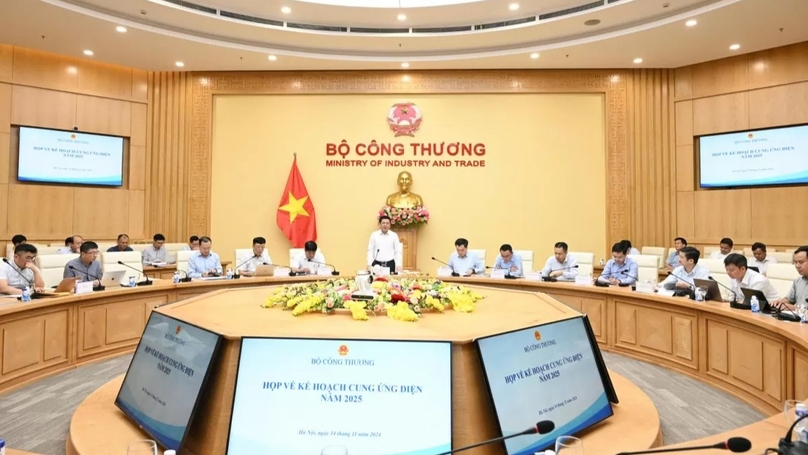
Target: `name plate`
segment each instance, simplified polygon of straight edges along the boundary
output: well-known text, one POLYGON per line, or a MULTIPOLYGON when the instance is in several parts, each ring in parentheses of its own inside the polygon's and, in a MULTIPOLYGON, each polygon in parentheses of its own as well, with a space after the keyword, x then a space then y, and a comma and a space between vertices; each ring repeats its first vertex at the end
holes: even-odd
POLYGON ((452 269, 447 267, 439 267, 437 270, 437 276, 440 277, 451 277, 452 271, 452 269))
POLYGON ((542 279, 542 273, 540 272, 526 272, 525 274, 525 278, 526 280, 535 281, 541 281, 542 279))
POLYGON ((655 293, 654 292, 654 284, 650 283, 637 283, 636 286, 636 292, 651 294, 655 293))
POLYGON ((93 282, 91 281, 84 281, 82 282, 77 282, 76 285, 75 294, 80 295, 78 294, 83 294, 92 293, 93 291, 93 282))
POLYGON ((499 279, 504 279, 505 277, 506 271, 502 269, 495 269, 490 272, 490 278, 499 279))
POLYGON ((593 284, 591 275, 576 275, 575 280, 575 284, 581 286, 592 286, 593 284))
POLYGON ((276 277, 289 277, 290 275, 290 271, 292 271, 288 268, 275 267, 273 271, 273 276, 276 277))
POLYGON ((672 297, 674 296, 674 291, 672 290, 665 289, 660 287, 657 292, 657 294, 661 296, 672 297))
POLYGON ((331 276, 333 270, 329 268, 319 268, 317 271, 316 275, 321 276, 331 276))

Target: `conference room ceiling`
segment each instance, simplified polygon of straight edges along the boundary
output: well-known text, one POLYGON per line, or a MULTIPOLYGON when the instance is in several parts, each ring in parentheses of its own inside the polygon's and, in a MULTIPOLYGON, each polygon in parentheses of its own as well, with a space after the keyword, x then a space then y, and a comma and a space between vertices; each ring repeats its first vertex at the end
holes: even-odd
POLYGON ((181 0, 0 0, 0 42, 85 58, 84 50, 91 50, 95 60, 153 70, 177 70, 176 62, 184 62, 183 70, 387 70, 518 68, 671 68, 808 40, 808 0, 602 0, 594 8, 549 18, 545 15, 594 2, 590 0, 403 0, 381 0, 262 0, 192 0, 198 7, 215 9, 212 13, 181 6, 181 0), (420 33, 411 29, 467 26, 469 31, 448 33, 420 33), (281 21, 279 26, 233 19, 231 13, 281 21), (477 25, 524 19, 532 22, 472 31, 477 25), (335 32, 295 28, 291 23, 344 28, 335 32), (407 29, 400 33, 356 33, 357 28, 407 29), (377 7, 338 6, 374 3, 377 7), (406 5, 440 4, 444 6, 406 7, 406 5), (696 26, 686 26, 688 20, 697 20, 696 26), (120 26, 126 27, 126 34, 115 31, 120 26), (598 25, 584 25, 598 20, 598 25))

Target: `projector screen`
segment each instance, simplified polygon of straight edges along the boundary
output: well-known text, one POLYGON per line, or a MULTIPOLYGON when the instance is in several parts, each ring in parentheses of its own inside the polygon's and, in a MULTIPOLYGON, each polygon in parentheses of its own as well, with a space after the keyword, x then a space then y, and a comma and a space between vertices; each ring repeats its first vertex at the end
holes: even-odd
POLYGON ((201 391, 206 383, 211 363, 217 351, 221 337, 217 334, 153 311, 150 316, 115 402, 118 407, 157 442, 168 449, 179 450, 192 420, 201 391))
POLYGON ((109 186, 123 186, 123 138, 117 137, 75 132, 25 127, 20 127, 18 174, 18 181, 109 186))
POLYGON ((796 126, 705 136, 699 137, 700 169, 700 187, 705 188, 780 185, 808 183, 808 125, 796 126))
POLYGON ((452 441, 451 364, 451 344, 446 342, 256 338, 244 338, 242 341, 227 451, 228 455, 280 454, 289 455, 431 455, 450 450, 452 441))
POLYGON ((553 444, 559 435, 572 435, 609 417, 613 414, 598 367, 595 352, 588 336, 582 316, 570 319, 478 339, 477 343, 486 380, 501 431, 504 436, 520 432, 544 420, 554 421, 555 430, 549 434, 520 436, 504 441, 508 455, 530 455, 553 444))

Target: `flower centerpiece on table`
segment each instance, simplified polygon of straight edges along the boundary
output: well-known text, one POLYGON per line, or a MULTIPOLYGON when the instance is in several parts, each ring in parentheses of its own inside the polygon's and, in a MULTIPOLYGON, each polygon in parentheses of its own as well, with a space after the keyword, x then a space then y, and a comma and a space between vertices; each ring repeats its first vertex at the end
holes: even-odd
POLYGON ((402 208, 385 205, 378 213, 377 218, 383 215, 390 217, 392 226, 407 227, 417 227, 427 223, 429 219, 429 211, 422 206, 417 206, 409 208, 402 208))
POLYGON ((393 319, 412 322, 418 320, 425 311, 443 312, 449 308, 455 311, 469 313, 475 310, 477 301, 481 300, 483 296, 464 286, 445 283, 436 279, 414 278, 403 278, 395 279, 377 278, 371 285, 375 295, 371 301, 353 301, 350 296, 359 288, 353 279, 340 278, 331 280, 308 283, 300 283, 281 286, 269 296, 263 306, 269 308, 279 306, 285 310, 290 310, 296 316, 309 312, 333 313, 337 310, 349 310, 355 320, 368 320, 368 312, 375 314, 385 312, 393 319))

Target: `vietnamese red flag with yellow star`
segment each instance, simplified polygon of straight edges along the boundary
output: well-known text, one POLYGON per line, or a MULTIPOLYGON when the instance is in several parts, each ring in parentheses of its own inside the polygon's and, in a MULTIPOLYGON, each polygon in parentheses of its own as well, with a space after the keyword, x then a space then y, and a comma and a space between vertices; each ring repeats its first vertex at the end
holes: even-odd
POLYGON ((317 237, 316 228, 315 210, 297 165, 295 156, 286 186, 282 195, 277 213, 277 224, 291 242, 294 248, 303 248, 305 243, 310 240, 315 241, 317 237))

